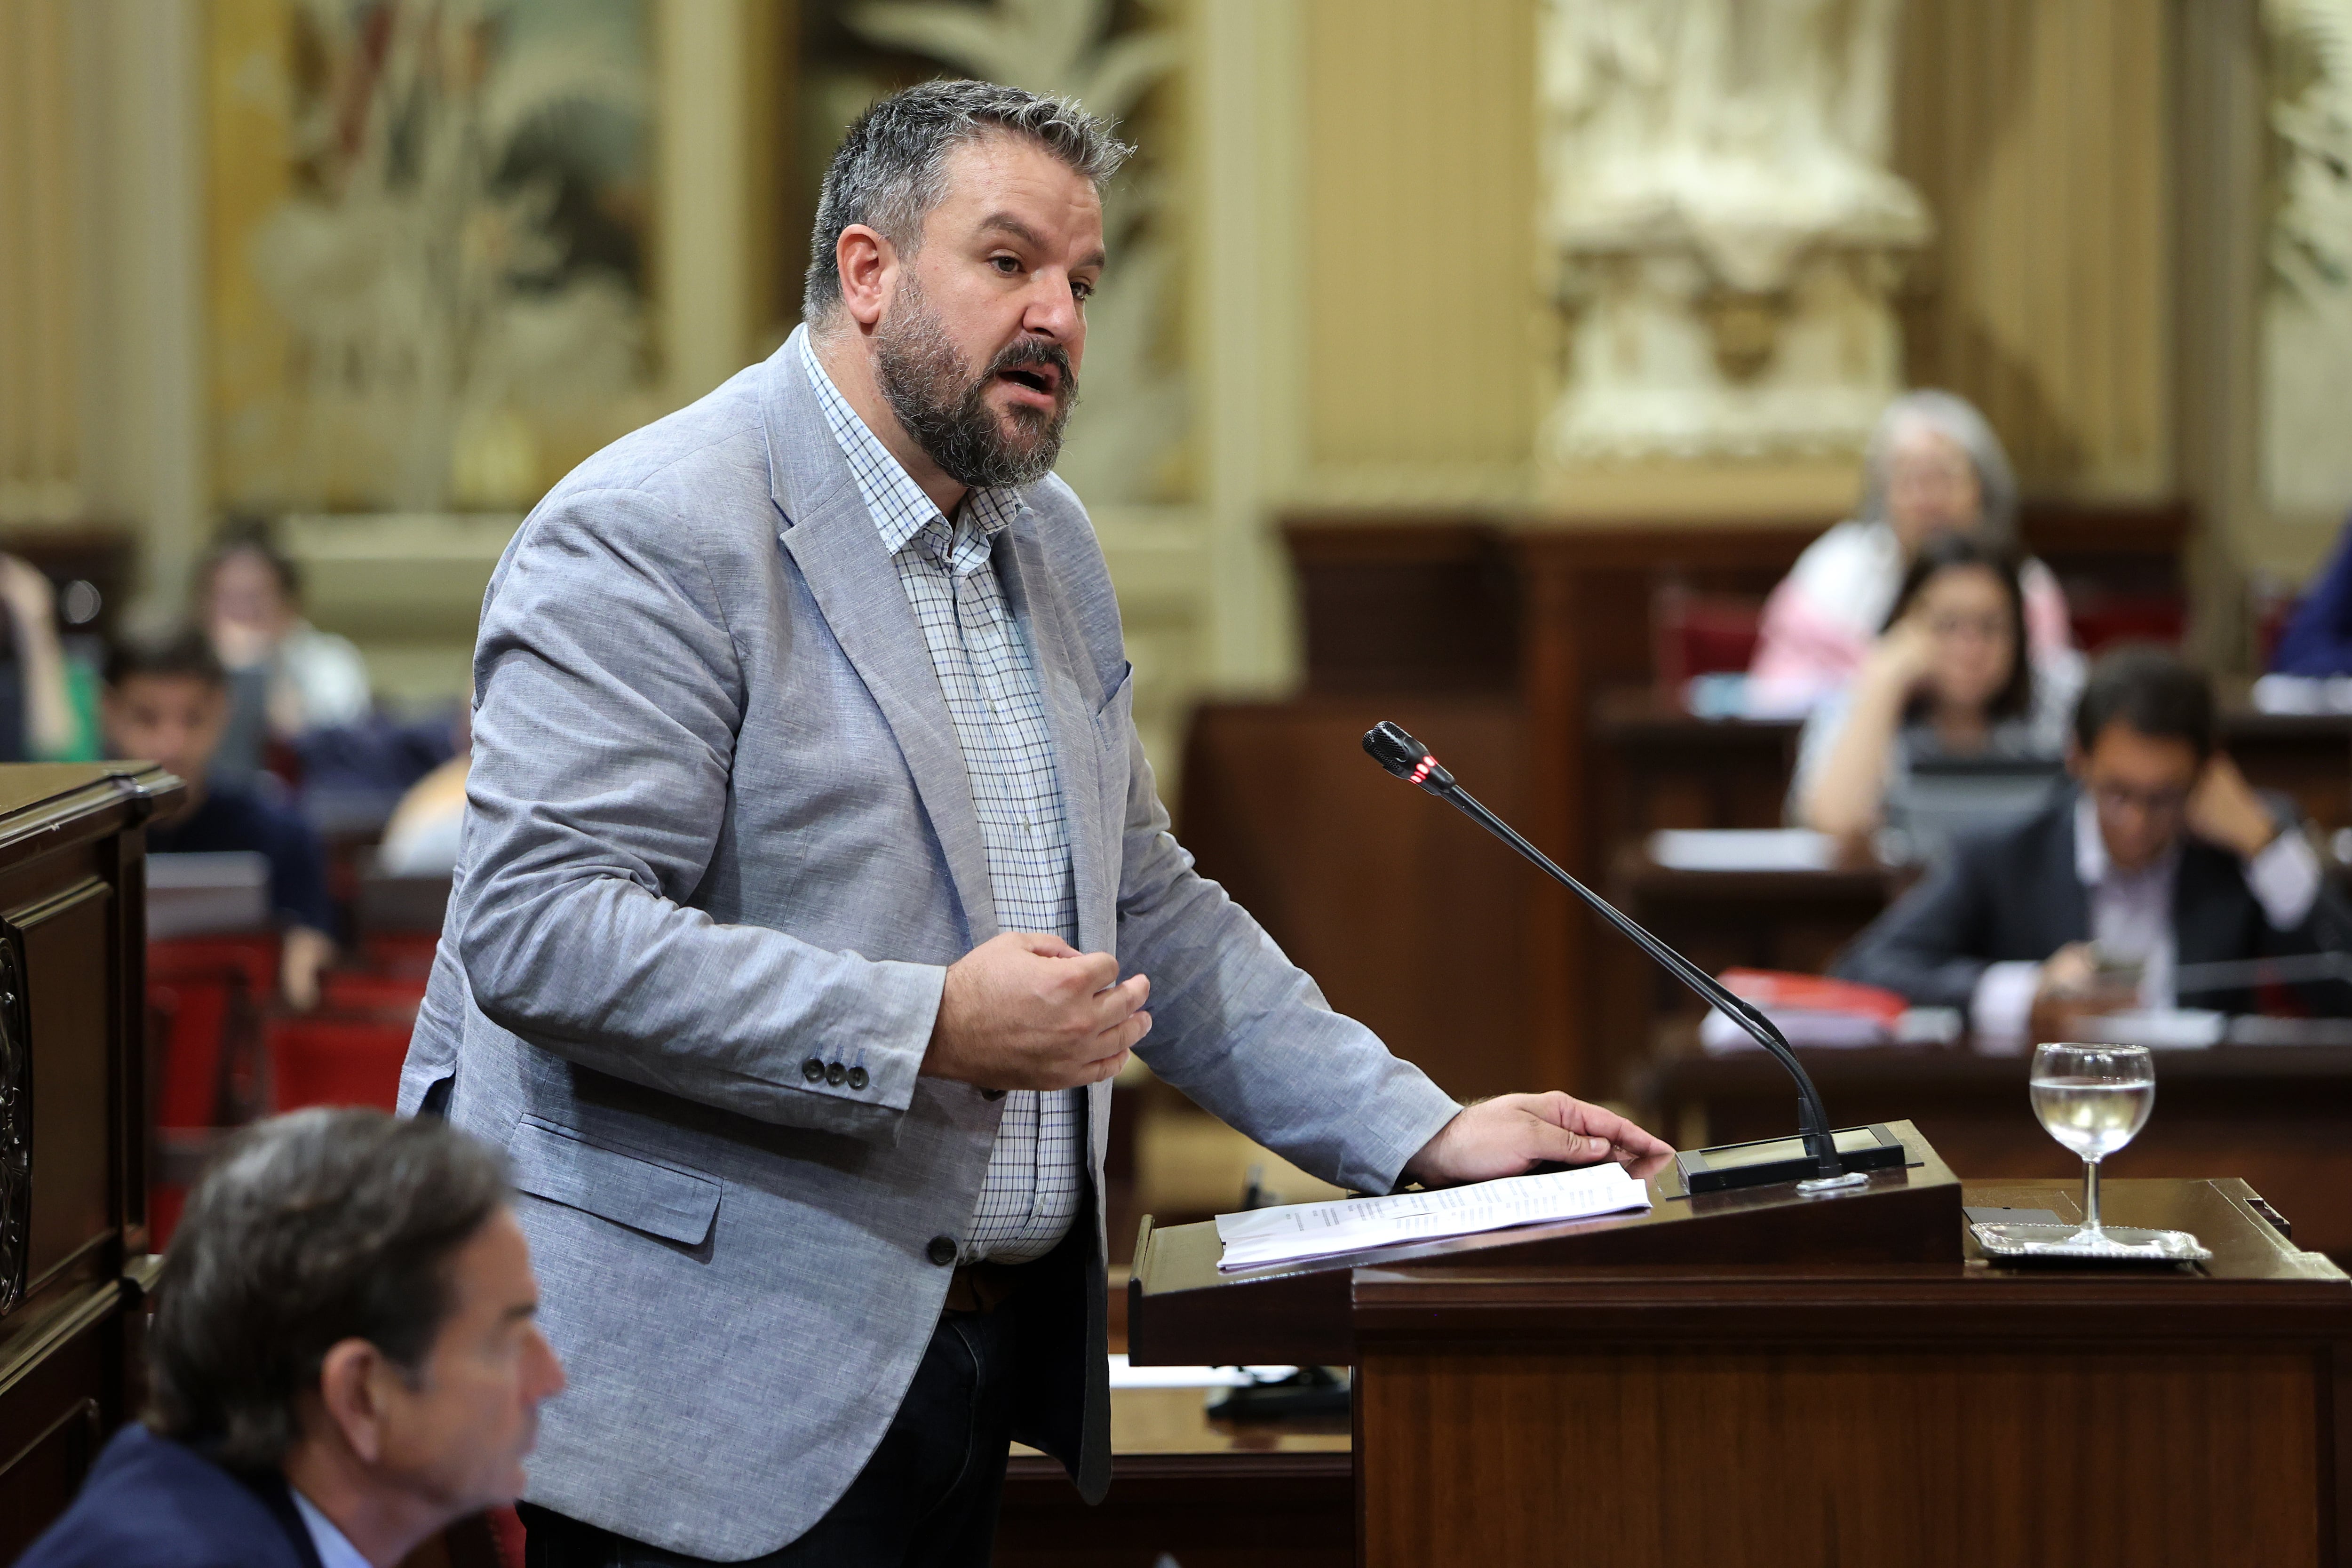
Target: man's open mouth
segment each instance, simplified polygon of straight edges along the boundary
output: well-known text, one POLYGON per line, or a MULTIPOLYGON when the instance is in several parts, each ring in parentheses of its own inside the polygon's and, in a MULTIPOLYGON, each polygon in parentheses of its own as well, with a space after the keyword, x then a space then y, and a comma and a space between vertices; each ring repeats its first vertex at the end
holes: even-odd
POLYGON ((1001 378, 1050 398, 1057 393, 1060 377, 1058 369, 1051 364, 1014 366, 1000 373, 1001 378))

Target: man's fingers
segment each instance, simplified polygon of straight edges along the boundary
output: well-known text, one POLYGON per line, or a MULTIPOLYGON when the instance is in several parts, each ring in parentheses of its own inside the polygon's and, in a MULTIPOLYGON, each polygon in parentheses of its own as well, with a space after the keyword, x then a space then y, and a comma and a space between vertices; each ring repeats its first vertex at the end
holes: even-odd
POLYGON ((1080 956, 1076 949, 1059 936, 1051 933, 1022 931, 1003 932, 1003 937, 1015 946, 1040 956, 1057 958, 1066 958, 1080 956))
POLYGON ((1606 1137, 1579 1132, 1540 1119, 1531 1123, 1537 1147, 1528 1154, 1531 1160, 1549 1161, 1573 1165, 1592 1164, 1611 1158, 1614 1151, 1611 1140, 1606 1137))
POLYGON ((1569 1131, 1597 1138, 1618 1149, 1638 1156, 1674 1152, 1671 1145, 1620 1114, 1556 1091, 1539 1098, 1541 1103, 1538 1113, 1546 1121, 1569 1131))
POLYGON ((1122 1049, 1114 1055, 1088 1064, 1076 1087, 1104 1081, 1116 1076, 1126 1065, 1129 1058, 1129 1051, 1122 1049))
POLYGON ((1092 1009, 1088 1016, 1094 1031, 1098 1034, 1111 1030, 1140 1010, 1148 998, 1150 990, 1148 980, 1139 974, 1114 986, 1098 991, 1089 998, 1092 1009))

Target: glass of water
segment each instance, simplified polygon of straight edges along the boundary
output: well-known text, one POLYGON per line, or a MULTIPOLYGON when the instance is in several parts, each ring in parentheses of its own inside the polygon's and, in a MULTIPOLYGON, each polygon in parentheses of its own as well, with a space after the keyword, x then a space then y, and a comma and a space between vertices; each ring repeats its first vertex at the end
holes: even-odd
POLYGON ((2032 1060, 2031 1092, 2033 1110, 2046 1131, 2084 1161, 2084 1224, 2075 1243, 2095 1247, 2107 1245, 2098 1208, 2100 1161, 2127 1145, 2146 1123, 2153 1108, 2156 1085, 2150 1051, 2141 1047, 2064 1043, 2039 1045, 2032 1060))

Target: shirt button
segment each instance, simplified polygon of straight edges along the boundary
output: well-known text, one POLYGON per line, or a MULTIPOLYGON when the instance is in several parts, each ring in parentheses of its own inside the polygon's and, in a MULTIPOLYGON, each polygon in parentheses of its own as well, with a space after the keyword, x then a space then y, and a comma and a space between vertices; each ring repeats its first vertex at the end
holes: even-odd
POLYGON ((953 1239, 945 1236, 936 1236, 927 1245, 926 1256, 932 1264, 940 1267, 948 1267, 954 1263, 958 1251, 957 1246, 953 1239))
POLYGON ((853 1067, 848 1069, 846 1076, 847 1087, 854 1090, 862 1090, 867 1086, 869 1079, 866 1070, 861 1067, 853 1067))
POLYGON ((1000 1089, 985 1089, 981 1091, 983 1100, 993 1102, 1004 1099, 1007 1091, 1000 1089))
POLYGON ((804 1060, 802 1066, 803 1076, 807 1082, 815 1083, 825 1077, 825 1067, 822 1060, 814 1056, 804 1060))
POLYGON ((836 1061, 829 1065, 824 1071, 825 1080, 829 1086, 837 1088, 843 1085, 846 1077, 846 1070, 844 1065, 836 1061))

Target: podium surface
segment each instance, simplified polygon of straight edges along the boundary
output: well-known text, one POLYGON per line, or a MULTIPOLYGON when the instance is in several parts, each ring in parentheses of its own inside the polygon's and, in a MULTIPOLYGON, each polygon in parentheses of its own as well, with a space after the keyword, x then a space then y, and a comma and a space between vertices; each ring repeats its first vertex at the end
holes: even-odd
POLYGON ((1710 1216, 1661 1196, 1650 1215, 1509 1233, 1286 1274, 1203 1281, 1200 1226, 1150 1233, 1139 1243, 1129 1330, 1136 1361, 1181 1346, 1191 1360, 1269 1359, 1255 1353, 1282 1334, 1301 1347, 1343 1348, 1354 1366, 1359 1560, 1367 1564, 2352 1563, 2352 1281, 2321 1256, 2298 1249, 2238 1180, 2140 1180, 2107 1184, 2102 1204, 2111 1223, 2194 1230, 2215 1256, 2204 1264, 2088 1270, 1989 1263, 1968 1238, 1961 1205, 2047 1210, 2078 1219, 2074 1188, 2053 1183, 1969 1183, 1963 1189, 1913 1131, 1897 1124, 1920 1160, 1864 1194, 1799 1204, 1785 1186, 1710 1216), (1216 1354, 1222 1319, 1248 1357, 1216 1354), (1869 1237, 1920 1231, 1868 1257, 1869 1237))

